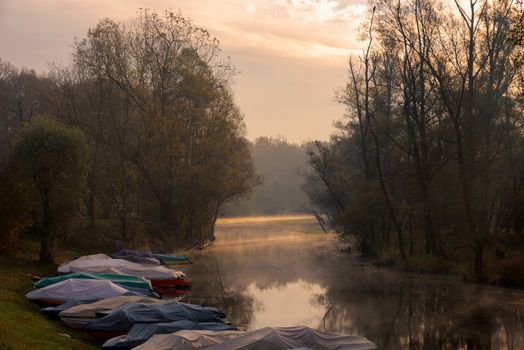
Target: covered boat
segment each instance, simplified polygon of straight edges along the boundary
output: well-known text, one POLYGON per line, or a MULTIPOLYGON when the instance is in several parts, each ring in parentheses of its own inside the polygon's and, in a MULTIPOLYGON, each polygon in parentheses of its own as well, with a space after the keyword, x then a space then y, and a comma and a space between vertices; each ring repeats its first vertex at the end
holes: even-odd
POLYGON ((130 257, 134 257, 148 259, 156 259, 163 264, 170 263, 186 263, 190 260, 185 256, 178 255, 172 254, 161 254, 148 252, 125 249, 126 250, 121 250, 110 255, 114 258, 127 259, 130 257))
POLYGON ((174 264, 185 263, 189 262, 189 258, 185 256, 178 255, 172 254, 155 254, 156 257, 161 259, 167 263, 169 264, 170 263, 174 264))
POLYGON ((151 282, 144 278, 136 276, 112 274, 104 274, 85 272, 76 272, 69 274, 51 277, 44 277, 35 283, 35 288, 42 288, 71 278, 80 279, 97 279, 110 281, 124 288, 138 292, 142 294, 152 294, 153 292, 151 282))
POLYGON ((119 296, 112 298, 104 299, 93 303, 77 305, 72 305, 68 308, 63 310, 59 313, 59 317, 64 323, 73 328, 83 328, 97 319, 97 313, 111 311, 132 303, 153 304, 161 304, 171 302, 168 300, 164 300, 155 298, 140 296, 119 296))
POLYGON ((176 332, 182 330, 200 330, 223 331, 238 331, 238 328, 219 322, 205 322, 199 323, 191 321, 183 320, 168 323, 148 324, 137 324, 133 326, 127 335, 116 337, 109 340, 103 344, 103 348, 112 349, 129 349, 144 343, 154 335, 157 334, 167 334, 176 332))
POLYGON ((191 283, 190 279, 185 278, 185 273, 167 268, 163 266, 145 266, 123 259, 113 259, 109 257, 91 258, 93 256, 86 256, 63 264, 59 266, 58 271, 62 273, 83 272, 87 272, 105 274, 115 274, 137 276, 151 280, 153 287, 189 287, 191 283))
POLYGON ((81 300, 75 300, 69 301, 59 305, 54 306, 46 307, 42 309, 41 310, 42 313, 47 316, 54 319, 60 319, 59 316, 60 312, 64 311, 74 306, 93 303, 103 299, 97 298, 99 299, 81 300))
POLYGON ((74 272, 70 270, 70 265, 71 263, 80 264, 80 262, 86 262, 92 260, 108 260, 113 259, 109 256, 104 254, 91 254, 93 255, 88 255, 79 257, 69 262, 64 263, 59 266, 57 270, 60 273, 65 274, 74 272))
MULTIPOLYGON (((85 329, 95 338, 101 340, 106 340, 126 333, 136 324, 149 324, 170 322, 183 320, 187 320, 195 322, 222 322, 226 316, 224 312, 214 307, 206 307, 198 305, 182 303, 173 301, 163 304, 130 304, 108 313, 107 316, 101 318, 88 325, 85 329)), ((101 312, 96 314, 99 315, 104 314, 101 312)))
POLYGON ((130 291, 106 280, 82 279, 73 279, 75 278, 62 281, 43 288, 34 290, 26 294, 26 298, 36 303, 41 306, 59 305, 69 301, 78 300, 87 300, 103 298, 109 298, 124 295, 138 295, 138 293, 130 291))
POLYGON ((129 260, 133 262, 145 264, 165 265, 165 261, 151 253, 127 249, 124 249, 111 254, 112 258, 129 260))
POLYGON ((303 326, 296 327, 282 327, 274 328, 268 327, 246 332, 221 331, 217 332, 193 330, 185 330, 170 334, 156 335, 144 344, 135 348, 137 350, 193 350, 197 349, 216 350, 256 350, 260 349, 271 350, 278 350, 304 348, 319 350, 335 349, 340 350, 372 350, 377 349, 376 345, 364 337, 339 335, 326 333, 303 326))

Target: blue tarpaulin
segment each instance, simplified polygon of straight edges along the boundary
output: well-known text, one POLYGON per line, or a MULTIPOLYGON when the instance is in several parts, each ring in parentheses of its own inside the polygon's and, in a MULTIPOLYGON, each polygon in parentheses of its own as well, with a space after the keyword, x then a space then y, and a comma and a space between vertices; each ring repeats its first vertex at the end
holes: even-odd
POLYGON ((213 307, 206 307, 198 305, 182 303, 174 301, 166 304, 131 304, 110 312, 96 314, 102 317, 86 327, 86 330, 95 331, 107 331, 111 332, 120 331, 128 331, 136 324, 147 324, 160 323, 184 320, 196 322, 222 322, 226 316, 223 311, 213 307))

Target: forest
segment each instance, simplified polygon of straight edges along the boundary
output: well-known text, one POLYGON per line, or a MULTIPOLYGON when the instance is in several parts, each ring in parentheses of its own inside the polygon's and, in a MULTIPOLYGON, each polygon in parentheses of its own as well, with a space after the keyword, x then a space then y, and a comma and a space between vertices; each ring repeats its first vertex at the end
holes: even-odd
POLYGON ((284 138, 260 137, 251 143, 250 147, 255 167, 259 176, 260 184, 255 187, 251 196, 232 202, 224 207, 223 212, 224 216, 245 216, 306 213, 311 211, 308 197, 302 188, 305 182, 304 176, 309 170, 306 153, 307 143, 297 144, 289 142, 284 138))
POLYGON ((474 274, 493 273, 493 266, 504 264, 507 271, 521 271, 524 246, 524 167, 522 43, 522 14, 520 5, 510 1, 454 1, 450 7, 436 0, 415 0, 411 1, 377 0, 371 2, 368 18, 361 31, 363 52, 349 59, 347 85, 337 93, 337 100, 346 106, 346 116, 337 125, 337 130, 328 142, 316 142, 308 151, 312 172, 308 177, 308 192, 312 200, 329 218, 342 237, 356 235, 361 249, 367 255, 377 257, 393 257, 406 265, 423 263, 438 271, 450 269, 445 262, 457 263, 474 274))
POLYGON ((0 61, 0 179, 0 237, 2 250, 6 251, 19 247, 24 234, 35 234, 41 237, 40 261, 52 261, 57 242, 69 240, 77 227, 85 226, 89 235, 108 222, 117 223, 109 228, 117 234, 116 239, 126 246, 141 246, 160 251, 170 251, 174 247, 195 246, 213 238, 214 224, 224 204, 248 193, 258 182, 245 133, 243 117, 233 98, 231 86, 237 70, 223 55, 217 39, 179 13, 140 10, 134 18, 120 22, 104 18, 87 32, 87 37, 74 41, 71 64, 53 67, 41 75, 27 69, 20 69, 5 61, 0 61))

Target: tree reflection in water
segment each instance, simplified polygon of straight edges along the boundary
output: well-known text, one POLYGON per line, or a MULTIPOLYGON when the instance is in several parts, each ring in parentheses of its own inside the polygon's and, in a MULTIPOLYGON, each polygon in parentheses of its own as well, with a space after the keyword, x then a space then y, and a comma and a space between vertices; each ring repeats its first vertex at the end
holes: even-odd
POLYGON ((407 274, 388 269, 379 269, 361 264, 357 259, 336 250, 337 239, 332 235, 321 234, 313 219, 244 222, 240 221, 218 226, 216 244, 209 249, 192 253, 195 264, 190 266, 188 272, 194 279, 193 291, 187 300, 221 307, 226 310, 231 321, 248 329, 271 323, 280 326, 306 323, 324 331, 366 336, 382 349, 418 349, 511 350, 524 349, 524 292, 464 283, 457 277, 407 274))

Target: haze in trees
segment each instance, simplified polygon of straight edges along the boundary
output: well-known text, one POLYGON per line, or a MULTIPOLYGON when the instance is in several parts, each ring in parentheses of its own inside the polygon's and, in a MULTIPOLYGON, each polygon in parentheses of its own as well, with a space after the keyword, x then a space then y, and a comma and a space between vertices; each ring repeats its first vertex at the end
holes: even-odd
POLYGON ((226 216, 263 215, 286 214, 294 214, 307 211, 309 207, 309 201, 302 189, 304 182, 303 174, 308 167, 305 146, 287 142, 284 138, 260 137, 250 144, 250 148, 255 167, 260 176, 261 183, 254 190, 251 196, 240 200, 225 207, 222 213, 226 216))

